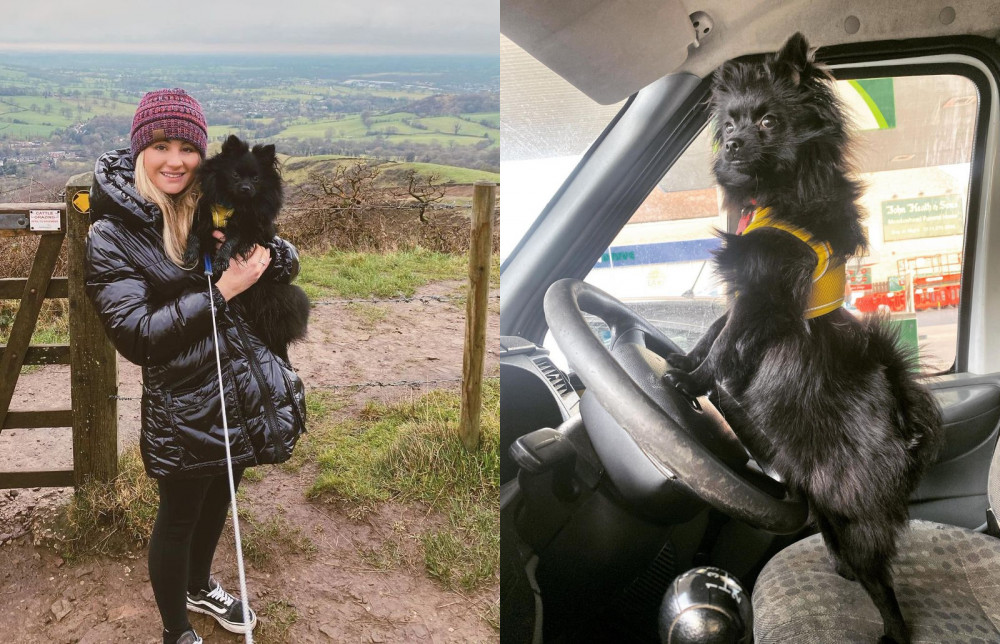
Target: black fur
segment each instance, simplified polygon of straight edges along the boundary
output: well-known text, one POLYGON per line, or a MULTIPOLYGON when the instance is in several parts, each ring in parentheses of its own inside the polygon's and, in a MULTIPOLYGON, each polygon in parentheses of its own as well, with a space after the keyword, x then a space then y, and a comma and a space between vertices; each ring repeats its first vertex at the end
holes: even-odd
MULTIPOLYGON (((273 145, 255 145, 252 149, 237 137, 230 135, 224 143, 220 153, 203 162, 200 169, 201 184, 203 193, 185 257, 188 263, 198 261, 201 249, 215 248, 214 229, 211 211, 213 204, 220 204, 234 209, 223 230, 226 240, 213 257, 213 271, 216 277, 227 269, 233 257, 246 256, 255 244, 264 245, 276 236, 276 219, 283 203, 283 188, 273 145)), ((305 337, 310 307, 308 297, 299 286, 262 279, 234 299, 243 307, 247 319, 258 335, 273 352, 288 361, 287 347, 290 343, 305 337)))
MULTIPOLYGON (((793 492, 803 495, 841 575, 861 582, 884 619, 884 641, 904 644, 910 637, 895 597, 890 570, 898 535, 906 527, 908 499, 937 450, 941 423, 939 411, 929 391, 914 380, 915 357, 904 350, 882 317, 857 318, 842 308, 818 318, 803 320, 817 254, 808 246, 784 231, 762 228, 741 236, 720 233, 724 243, 714 259, 721 275, 738 298, 688 355, 670 355, 669 381, 696 396, 715 390, 727 419, 751 452, 780 475, 793 492)), ((769 206, 773 217, 806 230, 817 240, 830 242, 835 258, 844 259, 866 247, 857 201, 862 189, 849 175, 847 125, 828 74, 813 62, 805 37, 796 33, 779 52, 760 63, 729 61, 715 74, 712 97, 717 155, 713 168, 729 211, 769 206)))

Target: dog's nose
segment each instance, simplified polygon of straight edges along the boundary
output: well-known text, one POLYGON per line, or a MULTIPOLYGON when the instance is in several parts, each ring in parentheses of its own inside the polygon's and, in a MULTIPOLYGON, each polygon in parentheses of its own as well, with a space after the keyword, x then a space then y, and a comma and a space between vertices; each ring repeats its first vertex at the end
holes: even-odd
POLYGON ((738 158, 740 150, 743 146, 743 142, 738 137, 725 142, 725 150, 727 158, 730 159, 738 158))

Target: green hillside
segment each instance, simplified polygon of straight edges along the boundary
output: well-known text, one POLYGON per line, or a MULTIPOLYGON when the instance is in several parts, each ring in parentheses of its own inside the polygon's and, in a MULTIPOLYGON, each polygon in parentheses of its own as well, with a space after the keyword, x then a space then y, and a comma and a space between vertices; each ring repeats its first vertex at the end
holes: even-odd
POLYGON ((359 114, 322 120, 298 119, 275 136, 279 139, 310 139, 314 138, 346 140, 369 139, 378 135, 395 142, 430 143, 441 145, 475 145, 488 140, 490 148, 499 146, 499 120, 495 113, 470 114, 461 116, 448 116, 419 117, 412 113, 398 112, 365 118, 359 114), (497 122, 495 127, 484 126, 480 121, 497 122))
MULTIPOLYGON (((496 173, 444 165, 427 163, 394 163, 390 162, 379 165, 382 172, 380 179, 382 184, 398 184, 400 178, 406 171, 413 169, 423 176, 436 175, 440 183, 451 183, 461 185, 471 184, 477 181, 499 181, 500 175, 496 173)), ((355 163, 356 158, 331 155, 320 155, 308 157, 285 157, 282 166, 282 174, 286 181, 295 184, 303 183, 311 172, 323 172, 332 173, 335 165, 355 163)))
POLYGON ((85 96, 47 96, 40 92, 39 94, 15 96, 0 96, 0 139, 17 140, 24 140, 49 137, 55 130, 62 129, 81 123, 100 115, 112 115, 131 116, 135 108, 133 104, 113 100, 109 98, 85 96))

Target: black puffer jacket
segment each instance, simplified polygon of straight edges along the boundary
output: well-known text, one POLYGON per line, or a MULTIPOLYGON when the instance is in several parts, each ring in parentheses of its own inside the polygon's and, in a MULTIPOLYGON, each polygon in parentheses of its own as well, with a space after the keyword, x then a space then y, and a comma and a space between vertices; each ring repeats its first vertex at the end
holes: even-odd
MULTIPOLYGON (((91 194, 92 223, 87 244, 86 289, 115 347, 126 359, 143 367, 143 386, 140 447, 147 474, 154 478, 201 476, 225 473, 225 443, 212 331, 210 296, 215 300, 233 465, 245 466, 286 461, 305 427, 304 385, 290 366, 265 347, 245 322, 238 297, 227 304, 216 287, 210 289, 202 270, 186 271, 179 268, 164 254, 162 236, 162 217, 157 207, 139 196, 134 186, 134 166, 129 150, 120 150, 104 154, 97 163, 91 194)), ((261 278, 290 282, 298 272, 298 258, 294 247, 277 237, 269 244, 273 260, 261 278)))

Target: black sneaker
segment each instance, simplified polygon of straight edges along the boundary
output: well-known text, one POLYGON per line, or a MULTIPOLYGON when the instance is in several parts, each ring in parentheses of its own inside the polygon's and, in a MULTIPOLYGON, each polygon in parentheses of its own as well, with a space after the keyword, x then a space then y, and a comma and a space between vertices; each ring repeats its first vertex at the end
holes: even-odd
POLYGON ((200 591, 195 594, 187 593, 187 610, 205 614, 215 619, 226 630, 233 633, 244 634, 254 629, 257 619, 253 610, 249 609, 249 623, 244 622, 242 602, 232 596, 221 587, 215 579, 209 579, 210 591, 200 591))
POLYGON ((170 639, 166 630, 164 630, 164 642, 170 641, 176 644, 203 644, 203 640, 197 634, 193 629, 188 629, 182 633, 176 640, 170 639))

